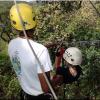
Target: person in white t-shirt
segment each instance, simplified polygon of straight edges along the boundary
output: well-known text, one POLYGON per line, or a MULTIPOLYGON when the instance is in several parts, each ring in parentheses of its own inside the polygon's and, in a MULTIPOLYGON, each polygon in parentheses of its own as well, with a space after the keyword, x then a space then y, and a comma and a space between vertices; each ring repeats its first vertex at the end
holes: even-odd
MULTIPOLYGON (((29 46, 22 31, 23 29, 21 23, 20 25, 20 21, 17 10, 15 4, 10 10, 10 18, 12 27, 18 31, 19 32, 19 36, 16 38, 10 41, 9 45, 8 46, 8 53, 10 57, 10 59, 13 65, 14 71, 15 71, 18 78, 19 83, 21 86, 23 92, 21 94, 21 100, 40 100, 38 99, 49 100, 52 96, 47 94, 49 94, 49 88, 45 79, 43 75, 43 73, 41 69, 39 64, 38 63, 29 46)), ((34 31, 35 31, 36 23, 35 15, 31 6, 25 3, 19 3, 18 6, 21 17, 24 24, 27 35, 32 46, 35 52, 41 63, 44 67, 44 70, 49 80, 50 80, 50 71, 53 69, 52 66, 49 54, 47 48, 41 44, 38 43, 33 41, 32 39, 34 31)))
MULTIPOLYGON (((28 44, 26 39, 24 35, 22 26, 20 23, 20 19, 15 5, 13 5, 10 10, 10 18, 12 27, 19 32, 19 36, 16 38, 10 41, 9 45, 8 46, 8 53, 13 66, 14 71, 15 71, 18 78, 19 83, 22 89, 21 96, 21 100, 49 100, 53 99, 52 95, 45 79, 43 75, 43 73, 35 57, 32 52, 30 47, 28 44)), ((56 91, 56 89, 57 85, 61 85, 64 83, 69 83, 69 79, 69 78, 73 79, 70 82, 75 81, 78 76, 77 70, 73 67, 73 69, 70 65, 70 76, 72 76, 72 77, 68 77, 68 70, 67 72, 66 68, 61 68, 61 67, 57 69, 56 74, 52 80, 50 78, 50 71, 53 69, 52 66, 49 54, 47 48, 41 44, 37 43, 38 42, 33 41, 33 36, 35 29, 37 23, 36 20, 34 12, 32 8, 29 4, 23 3, 19 3, 18 6, 21 18, 23 22, 26 33, 28 37, 29 41, 35 52, 40 61, 44 68, 44 70, 50 82, 50 84, 51 82, 56 91), (73 75, 75 75, 74 79, 73 76, 73 75)), ((69 63, 66 64, 73 65, 79 65, 80 62, 81 64, 81 59, 77 56, 81 57, 78 52, 75 52, 76 48, 75 51, 73 48, 72 52, 68 49, 69 50, 67 53, 67 50, 64 54, 63 58, 69 63)), ((59 54, 57 57, 59 58, 59 54)))

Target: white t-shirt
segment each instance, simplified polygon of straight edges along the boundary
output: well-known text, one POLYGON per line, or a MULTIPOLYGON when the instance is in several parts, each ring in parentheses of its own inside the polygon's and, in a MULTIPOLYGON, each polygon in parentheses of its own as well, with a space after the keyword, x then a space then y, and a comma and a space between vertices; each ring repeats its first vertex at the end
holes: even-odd
MULTIPOLYGON (((41 69, 38 63, 29 46, 26 39, 24 39, 19 37, 15 39, 14 39, 9 43, 8 47, 8 51, 10 58, 11 61, 13 65, 14 71, 15 71, 18 78, 20 84, 22 88, 27 94, 34 95, 38 95, 43 93, 40 83, 38 76, 38 73, 42 73, 41 69)), ((49 54, 47 48, 42 45, 31 40, 29 40, 35 52, 41 63, 44 67, 45 72, 52 70, 52 66, 49 54)))

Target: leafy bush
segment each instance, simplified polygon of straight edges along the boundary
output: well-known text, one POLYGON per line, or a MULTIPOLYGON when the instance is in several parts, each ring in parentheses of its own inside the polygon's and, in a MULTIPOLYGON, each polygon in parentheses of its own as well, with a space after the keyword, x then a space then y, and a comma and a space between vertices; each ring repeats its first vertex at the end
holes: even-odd
MULTIPOLYGON (((44 44, 53 43, 54 43, 60 40, 64 37, 65 37, 64 43, 65 42, 80 41, 87 40, 85 41, 96 40, 100 40, 100 18, 95 11, 95 9, 90 5, 88 1, 84 2, 75 1, 69 2, 61 1, 63 2, 46 2, 40 3, 40 2, 33 4, 35 9, 36 9, 38 25, 36 29, 35 36, 34 36, 37 41, 44 44)), ((69 84, 64 87, 66 88, 65 97, 67 99, 99 99, 100 97, 100 93, 99 95, 100 89, 100 77, 99 79, 100 73, 100 48, 95 47, 94 45, 90 46, 86 46, 74 44, 82 50, 83 56, 83 61, 82 65, 83 73, 79 80, 79 84, 78 85, 76 81, 74 84, 69 84)), ((18 100, 19 98, 20 87, 19 85, 15 74, 11 67, 12 67, 10 60, 7 54, 7 44, 3 42, 1 42, 0 47, 0 99, 5 100, 18 100)), ((0 12, 0 18, 3 19, 0 23, 5 23, 6 16, 8 16, 10 7, 11 7, 12 3, 13 2, 0 2, 0 12)), ((48 48, 51 56, 52 63, 54 64, 55 50, 57 46, 52 47, 54 48, 48 48)), ((6 32, 12 34, 10 28, 11 30, 11 28, 10 24, 6 24, 8 25, 3 35, 6 39, 8 39, 5 33, 6 32)), ((59 98, 63 99, 62 94, 64 97, 63 92, 63 85, 60 89, 58 94, 60 94, 59 98)), ((98 2, 99 3, 94 3, 98 10, 99 12, 100 8, 100 3, 98 2)), ((65 44, 64 47, 68 47, 65 44)))

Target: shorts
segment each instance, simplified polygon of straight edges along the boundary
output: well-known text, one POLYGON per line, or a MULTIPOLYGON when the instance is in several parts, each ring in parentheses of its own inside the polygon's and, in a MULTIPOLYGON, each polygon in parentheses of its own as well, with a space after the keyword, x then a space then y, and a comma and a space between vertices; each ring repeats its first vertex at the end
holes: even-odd
POLYGON ((37 96, 33 96, 26 93, 22 90, 21 91, 20 96, 20 100, 54 100, 54 99, 51 93, 44 93, 37 96))

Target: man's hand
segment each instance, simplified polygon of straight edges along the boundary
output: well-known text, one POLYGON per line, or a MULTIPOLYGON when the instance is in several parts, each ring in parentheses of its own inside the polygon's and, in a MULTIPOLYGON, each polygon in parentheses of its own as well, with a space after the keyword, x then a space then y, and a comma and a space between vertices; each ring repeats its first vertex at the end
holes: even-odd
POLYGON ((63 83, 63 76, 61 75, 55 75, 52 80, 53 84, 54 87, 61 86, 63 83))

